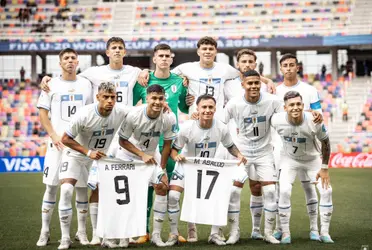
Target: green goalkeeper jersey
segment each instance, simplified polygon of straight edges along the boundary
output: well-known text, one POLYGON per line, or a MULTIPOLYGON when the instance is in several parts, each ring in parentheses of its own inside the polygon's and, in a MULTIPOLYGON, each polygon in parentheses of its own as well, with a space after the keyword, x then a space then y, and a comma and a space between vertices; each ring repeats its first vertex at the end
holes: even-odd
MULTIPOLYGON (((182 113, 188 113, 188 107, 185 100, 187 93, 187 88, 183 86, 183 80, 184 79, 173 73, 171 73, 169 77, 165 79, 162 79, 155 77, 152 71, 149 76, 148 86, 152 85, 157 84, 161 86, 165 89, 165 93, 166 101, 172 111, 176 116, 177 122, 177 130, 178 128, 178 107, 182 113)), ((142 86, 137 82, 133 90, 133 105, 136 105, 140 99, 144 104, 146 101, 146 88, 142 86)), ((162 135, 160 139, 159 146, 162 147, 163 145, 163 139, 162 135)))

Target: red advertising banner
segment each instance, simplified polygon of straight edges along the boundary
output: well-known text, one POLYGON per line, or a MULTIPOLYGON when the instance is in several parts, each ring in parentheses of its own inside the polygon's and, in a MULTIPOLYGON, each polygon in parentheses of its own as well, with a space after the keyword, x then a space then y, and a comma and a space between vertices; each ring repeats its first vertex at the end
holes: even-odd
POLYGON ((329 168, 372 168, 372 153, 357 153, 353 152, 355 153, 331 153, 331 155, 329 163, 329 168))

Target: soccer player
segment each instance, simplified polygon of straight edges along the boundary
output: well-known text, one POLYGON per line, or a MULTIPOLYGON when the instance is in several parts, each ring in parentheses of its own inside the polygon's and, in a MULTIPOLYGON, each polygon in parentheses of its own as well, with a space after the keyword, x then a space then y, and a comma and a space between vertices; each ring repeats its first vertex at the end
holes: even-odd
POLYGON ((61 188, 59 206, 59 215, 62 234, 59 249, 68 249, 71 243, 70 238, 70 227, 72 215, 71 200, 73 192, 74 186, 87 187, 88 173, 93 161, 105 157, 108 149, 115 134, 128 112, 128 108, 115 106, 116 98, 116 87, 113 83, 103 82, 98 89, 98 93, 96 96, 98 103, 87 105, 81 108, 80 110, 72 119, 62 138, 62 143, 69 148, 64 151, 61 162, 60 171, 61 188))
MULTIPOLYGON (((163 113, 163 109, 165 101, 165 92, 164 88, 157 84, 148 86, 146 100, 147 104, 136 107, 130 112, 123 123, 119 134, 121 147, 126 158, 133 159, 139 159, 149 164, 158 164, 166 171, 166 166, 171 149, 172 140, 175 138, 177 130, 176 116, 172 113, 163 113), (163 134, 163 146, 161 156, 157 150, 161 134, 163 134)), ((151 241, 158 246, 166 246, 160 236, 167 207, 167 187, 159 190, 155 185, 155 195, 152 240, 151 241)))
MULTIPOLYGON (((93 102, 91 85, 89 81, 76 75, 76 69, 78 65, 78 55, 76 51, 68 48, 63 50, 59 53, 60 65, 62 72, 61 76, 53 78, 49 83, 50 87, 49 94, 43 91, 40 96, 38 101, 39 115, 41 123, 49 135, 48 147, 44 163, 44 167, 43 182, 46 186, 42 204, 42 227, 37 246, 45 246, 48 244, 50 233, 49 227, 55 204, 59 180, 58 175, 59 171, 59 167, 64 146, 61 141, 63 133, 67 127, 69 122, 76 112, 85 105, 93 102), (52 117, 49 121, 49 113, 52 117)), ((78 217, 78 230, 76 237, 83 246, 89 244, 86 233, 86 216, 88 208, 88 200, 86 188, 76 188, 76 206, 78 217)))
MULTIPOLYGON (((176 117, 177 129, 178 131, 178 108, 184 113, 188 113, 188 108, 194 101, 194 97, 190 95, 187 95, 187 88, 183 86, 183 78, 182 78, 175 74, 170 72, 170 67, 173 61, 173 54, 169 45, 165 44, 159 44, 154 49, 153 61, 155 65, 155 71, 150 73, 149 77, 148 86, 151 86, 157 84, 164 88, 165 92, 166 101, 169 107, 176 117)), ((134 103, 140 98, 144 104, 146 101, 146 89, 137 83, 134 88, 134 103)), ((153 188, 151 185, 148 192, 147 229, 147 233, 149 233, 149 223, 153 199, 153 188)), ((166 165, 161 168, 166 168, 168 177, 171 177, 175 163, 171 158, 168 158, 166 165)), ((149 241, 149 236, 148 234, 139 238, 136 242, 140 244, 149 241)), ((159 148, 161 153, 163 150, 163 135, 160 135, 159 148)), ((180 235, 180 241, 185 242, 184 238, 180 235)))
MULTIPOLYGON (((307 83, 300 81, 297 76, 298 68, 299 68, 296 56, 289 54, 285 54, 280 60, 280 69, 284 77, 283 84, 279 85, 277 89, 277 95, 282 101, 287 91, 296 91, 300 93, 302 97, 305 111, 311 111, 314 117, 314 122, 318 124, 322 123, 322 113, 320 99, 317 90, 312 86, 307 83)), ((310 239, 317 241, 320 240, 318 229, 318 201, 315 186, 310 183, 307 179, 308 178, 302 179, 303 175, 299 175, 300 181, 305 193, 308 214, 310 221, 310 239)), ((325 219, 330 220, 333 209, 332 202, 332 188, 324 189, 319 185, 317 185, 320 195, 321 201, 319 206, 321 219, 325 219), (324 204, 330 205, 325 207, 324 204)), ((276 159, 276 165, 279 165, 281 142, 279 139, 274 146, 274 152, 276 159)), ((277 224, 274 236, 279 240, 281 236, 281 233, 279 217, 277 217, 277 224)))
MULTIPOLYGON (((282 102, 275 95, 260 92, 261 82, 259 72, 250 70, 242 74, 242 86, 245 91, 242 96, 234 98, 228 102, 225 108, 225 123, 229 123, 230 119, 234 119, 238 127, 239 131, 237 139, 237 145, 244 156, 248 158, 249 166, 248 170, 250 186, 261 185, 263 193, 263 204, 253 201, 251 206, 256 207, 261 211, 263 205, 265 212, 265 233, 264 240, 273 244, 281 243, 272 236, 277 206, 275 196, 275 184, 277 180, 277 176, 274 164, 273 152, 271 144, 270 119, 274 113, 281 111, 282 107, 282 102)), ((231 196, 229 210, 229 220, 231 223, 231 230, 230 237, 226 244, 234 244, 240 239, 239 219, 241 191, 244 183, 235 180, 231 196)), ((262 238, 258 225, 254 225, 254 230, 251 238, 255 238, 254 233, 258 237, 262 238)), ((253 207, 253 214, 257 214, 253 207)))
MULTIPOLYGON (((111 37, 106 44, 106 54, 109 59, 109 64, 101 66, 94 66, 87 69, 78 75, 87 79, 91 82, 94 94, 98 93, 98 86, 103 82, 113 82, 116 88, 116 101, 117 105, 129 106, 133 106, 137 103, 133 103, 133 89, 141 71, 140 69, 132 66, 123 64, 123 60, 126 54, 125 44, 122 38, 116 37, 111 37)), ((96 229, 98 209, 98 189, 92 192, 89 201, 89 210, 93 232, 93 236, 91 241, 91 245, 96 245, 100 244, 100 239, 94 233, 96 229)), ((113 143, 108 151, 110 155, 116 155, 122 153, 120 152, 118 142, 118 135, 114 138, 113 143)), ((49 91, 48 82, 51 77, 45 76, 41 83, 41 88, 47 92, 49 91)))
MULTIPOLYGON (((171 156, 176 162, 185 160, 185 157, 196 157, 215 158, 217 149, 220 144, 227 148, 230 153, 231 154, 239 159, 240 163, 239 164, 248 162, 240 152, 233 142, 228 130, 227 126, 213 117, 216 111, 216 101, 211 95, 200 95, 197 100, 197 111, 199 115, 199 120, 187 120, 181 128, 176 140, 175 141, 171 152, 171 156), (185 155, 183 155, 178 153, 182 148, 185 155)), ((170 183, 169 201, 168 206, 168 211, 171 223, 171 234, 166 244, 169 246, 176 244, 178 240, 178 222, 180 210, 179 202, 181 194, 184 189, 184 181, 182 173, 183 171, 176 167, 173 173, 172 179, 170 183)), ((208 241, 218 245, 225 245, 219 234, 219 226, 213 226, 208 241)))
MULTIPOLYGON (((300 176, 302 181, 307 181, 313 186, 320 177, 321 183, 316 184, 326 191, 330 187, 329 182, 328 163, 330 156, 330 141, 324 124, 316 124, 312 121, 313 117, 309 112, 304 112, 304 104, 302 100, 302 96, 296 91, 289 91, 284 96, 285 108, 286 112, 273 115, 271 124, 278 133, 283 143, 280 161, 280 170, 281 168, 279 183, 280 187, 279 206, 279 216, 283 233, 280 243, 287 244, 291 243, 291 237, 289 227, 291 212, 291 203, 290 201, 292 186, 297 174, 300 176), (316 138, 321 142, 321 159, 320 156, 318 146, 316 138)), ((321 241, 327 243, 333 243, 328 231, 329 229, 329 215, 325 215, 321 220, 321 241)), ((322 203, 321 199, 321 204, 327 208, 330 204, 322 203)))

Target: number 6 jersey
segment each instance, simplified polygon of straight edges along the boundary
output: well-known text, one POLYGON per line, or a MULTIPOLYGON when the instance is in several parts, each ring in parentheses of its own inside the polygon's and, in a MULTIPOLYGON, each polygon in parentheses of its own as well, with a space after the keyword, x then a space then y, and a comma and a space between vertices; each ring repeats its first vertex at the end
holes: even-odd
POLYGON ((37 105, 39 109, 41 108, 50 111, 51 117, 51 122, 54 129, 56 133, 61 137, 72 118, 77 112, 82 107, 93 102, 92 95, 92 90, 91 83, 87 79, 77 76, 76 81, 66 81, 59 77, 52 78, 49 84, 50 91, 48 93, 43 91, 41 93, 37 105))

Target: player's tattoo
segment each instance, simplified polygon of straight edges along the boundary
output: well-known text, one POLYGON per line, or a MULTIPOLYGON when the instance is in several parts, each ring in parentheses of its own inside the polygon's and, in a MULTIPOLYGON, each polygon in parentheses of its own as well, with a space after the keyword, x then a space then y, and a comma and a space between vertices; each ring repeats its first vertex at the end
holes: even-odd
POLYGON ((234 156, 237 157, 238 157, 238 156, 240 152, 238 148, 237 148, 235 144, 234 143, 231 147, 227 148, 229 153, 234 156))
POLYGON ((329 138, 325 138, 327 139, 321 141, 322 160, 322 164, 326 164, 328 165, 329 160, 331 151, 331 147, 329 138))

